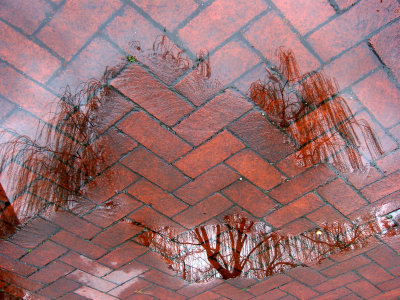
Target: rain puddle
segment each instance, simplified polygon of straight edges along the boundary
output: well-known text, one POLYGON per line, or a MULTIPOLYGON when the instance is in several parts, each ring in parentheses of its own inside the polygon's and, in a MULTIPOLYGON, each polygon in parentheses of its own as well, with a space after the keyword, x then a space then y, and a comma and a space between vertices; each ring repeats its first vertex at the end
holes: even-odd
MULTIPOLYGON (((139 42, 131 42, 131 52, 121 64, 106 70, 101 80, 92 80, 82 85, 76 94, 67 89, 56 104, 49 122, 40 124, 34 138, 11 131, 4 131, 1 161, 0 207, 1 213, 0 235, 29 249, 40 244, 42 225, 26 227, 24 235, 24 228, 37 215, 50 220, 56 215, 67 211, 90 220, 97 225, 107 227, 117 220, 128 220, 138 232, 132 240, 159 254, 172 270, 188 282, 204 282, 219 278, 226 279, 238 277, 262 279, 298 266, 312 266, 332 255, 354 251, 365 247, 374 236, 389 237, 398 233, 399 213, 395 210, 391 214, 371 213, 353 221, 328 223, 299 234, 273 230, 268 224, 245 214, 227 214, 220 222, 179 231, 167 224, 156 224, 126 216, 140 206, 152 207, 151 203, 142 203, 127 195, 126 189, 136 178, 129 181, 121 170, 119 160, 138 146, 128 135, 113 125, 127 115, 144 109, 157 116, 164 123, 161 127, 170 130, 175 126, 182 127, 190 112, 216 94, 246 98, 255 106, 252 111, 257 113, 268 127, 247 124, 249 132, 260 132, 270 137, 271 133, 264 128, 280 133, 279 140, 257 141, 257 145, 274 144, 278 147, 292 149, 298 166, 306 168, 317 164, 329 162, 343 172, 365 171, 369 162, 384 154, 379 140, 368 122, 355 116, 346 102, 340 95, 337 83, 320 72, 302 74, 291 50, 277 49, 278 65, 264 68, 264 77, 252 81, 245 96, 236 88, 225 86, 211 68, 210 57, 207 51, 202 50, 194 63, 164 36, 159 36, 151 49, 144 49, 139 42), (138 89, 154 78, 142 70, 144 66, 169 85, 176 86, 169 92, 164 92, 163 85, 138 89), (170 94, 177 91, 190 100, 172 107, 162 99, 172 99, 170 94), (229 90, 221 93, 221 88, 229 90)), ((92 277, 85 274, 78 279, 91 283, 92 277)), ((173 156, 164 158, 170 162, 177 158, 173 156)), ((169 192, 175 189, 167 186, 162 188, 169 192)))

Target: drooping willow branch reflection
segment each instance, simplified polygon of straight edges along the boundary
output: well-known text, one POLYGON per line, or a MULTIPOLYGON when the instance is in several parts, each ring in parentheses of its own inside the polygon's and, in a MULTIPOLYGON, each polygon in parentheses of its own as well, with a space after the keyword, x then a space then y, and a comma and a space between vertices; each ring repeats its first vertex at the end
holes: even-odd
POLYGON ((158 230, 147 229, 138 239, 143 244, 161 255, 173 270, 189 282, 204 282, 217 278, 229 279, 237 277, 256 278, 261 279, 297 266, 302 266, 314 264, 335 253, 359 249, 365 246, 372 235, 379 233, 383 233, 387 230, 385 224, 375 219, 363 224, 351 223, 338 223, 326 224, 320 228, 308 231, 296 236, 281 234, 277 232, 271 232, 270 228, 264 223, 252 221, 238 214, 225 216, 223 224, 201 226, 178 236, 174 235, 173 230, 166 228, 158 230))
POLYGON ((362 157, 358 150, 361 148, 365 151, 374 159, 383 153, 380 143, 368 122, 364 120, 360 120, 355 117, 344 99, 338 95, 339 89, 335 80, 330 79, 322 72, 301 74, 296 60, 292 51, 280 49, 277 54, 279 63, 277 68, 266 69, 268 75, 265 80, 259 80, 251 84, 248 91, 249 96, 260 108, 264 110, 271 121, 289 134, 294 140, 299 148, 296 155, 301 165, 308 166, 331 159, 341 170, 353 171, 363 169, 364 165, 362 157))

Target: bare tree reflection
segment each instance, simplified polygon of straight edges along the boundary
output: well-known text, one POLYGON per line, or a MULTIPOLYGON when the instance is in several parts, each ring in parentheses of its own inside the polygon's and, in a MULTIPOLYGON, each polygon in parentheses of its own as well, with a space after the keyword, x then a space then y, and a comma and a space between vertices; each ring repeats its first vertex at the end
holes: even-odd
POLYGON ((350 108, 342 97, 337 96, 339 89, 335 80, 331 80, 321 72, 301 74, 292 51, 281 49, 278 52, 279 64, 277 68, 267 69, 268 77, 265 81, 260 80, 252 83, 248 92, 249 96, 258 106, 264 110, 272 122, 289 133, 298 145, 297 157, 303 165, 307 166, 325 161, 329 158, 344 170, 359 170, 363 168, 363 160, 358 150, 363 147, 373 159, 383 153, 381 146, 369 124, 364 120, 357 120, 353 115, 350 108))
POLYGON ((256 278, 261 279, 300 265, 309 265, 320 261, 334 253, 359 249, 366 245, 369 237, 377 233, 385 232, 386 228, 376 220, 361 224, 355 223, 340 223, 326 224, 320 228, 309 231, 296 236, 281 234, 277 232, 271 232, 269 227, 264 223, 252 221, 238 214, 224 217, 224 224, 202 226, 176 237, 168 227, 157 230, 148 229, 138 238, 143 244, 162 255, 172 269, 176 271, 186 280, 190 282, 203 282, 218 278, 228 279, 238 277, 256 278))

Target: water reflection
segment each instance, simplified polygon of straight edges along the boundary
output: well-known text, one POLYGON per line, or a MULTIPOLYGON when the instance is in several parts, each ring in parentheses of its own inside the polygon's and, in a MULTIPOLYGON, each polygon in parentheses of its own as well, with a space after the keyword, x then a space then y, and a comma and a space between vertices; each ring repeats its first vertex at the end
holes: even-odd
POLYGON ((364 169, 364 160, 358 150, 365 151, 374 159, 383 153, 382 147, 368 122, 355 117, 344 99, 338 95, 340 89, 334 79, 330 79, 321 72, 301 74, 292 50, 280 49, 277 53, 279 65, 270 69, 266 68, 267 76, 266 80, 259 80, 251 84, 248 91, 249 97, 261 108, 265 111, 269 120, 288 133, 294 140, 298 147, 296 155, 300 165, 307 166, 330 160, 343 171, 352 171, 364 169))
POLYGON ((167 227, 155 230, 149 228, 137 238, 143 244, 161 255, 172 269, 189 282, 205 282, 217 278, 227 279, 238 277, 262 279, 298 266, 305 266, 314 264, 335 253, 359 249, 365 246, 374 234, 392 235, 398 233, 392 229, 396 224, 384 218, 372 219, 368 216, 368 222, 340 223, 326 224, 320 227, 295 236, 277 232, 271 232, 270 228, 264 223, 253 221, 239 214, 225 216, 223 224, 201 226, 176 237, 174 231, 167 227))

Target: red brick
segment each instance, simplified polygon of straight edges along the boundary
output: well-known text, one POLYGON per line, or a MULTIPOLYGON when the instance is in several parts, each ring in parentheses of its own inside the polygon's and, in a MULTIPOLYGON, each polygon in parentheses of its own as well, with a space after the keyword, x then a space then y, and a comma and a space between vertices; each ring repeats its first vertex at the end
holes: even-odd
POLYGON ((95 224, 104 228, 110 225, 116 221, 124 217, 134 210, 141 206, 139 202, 125 194, 118 194, 109 201, 98 207, 89 214, 85 215, 85 219, 95 224))
POLYGON ((26 38, 16 31, 2 22, 0 22, 0 37, 2 41, 0 45, 0 54, 3 60, 7 61, 18 69, 37 80, 43 82, 49 79, 52 74, 59 68, 61 64, 59 60, 45 50, 26 38))
POLYGON ((133 242, 129 241, 122 245, 118 247, 114 250, 110 252, 99 260, 99 262, 111 268, 116 269, 147 251, 147 248, 146 248, 133 242))
POLYGON ((306 33, 320 24, 325 21, 335 13, 335 10, 330 5, 328 1, 322 0, 315 1, 311 0, 303 0, 292 2, 287 0, 285 1, 274 1, 275 5, 283 12, 285 16, 302 35, 306 33))
POLYGON ((161 272, 153 269, 145 273, 140 275, 140 277, 156 284, 159 285, 175 290, 181 288, 185 285, 185 282, 182 280, 171 276, 161 272))
POLYGON ((63 256, 60 260, 67 264, 91 274, 95 276, 101 277, 110 272, 112 270, 111 269, 100 264, 96 261, 74 252, 69 252, 67 255, 63 256))
MULTIPOLYGON (((142 293, 146 293, 146 295, 149 295, 157 297, 158 295, 162 295, 164 300, 182 300, 186 299, 186 298, 172 291, 162 287, 155 285, 153 286, 146 291, 142 293)), ((137 299, 134 294, 132 296, 127 299, 130 300, 137 299)), ((149 297, 148 297, 144 299, 149 299, 149 297)))
POLYGON ((385 196, 390 194, 400 189, 398 183, 400 179, 400 172, 398 172, 390 175, 368 186, 361 191, 364 196, 371 202, 377 201, 378 200, 385 196))
POLYGON ((360 296, 368 299, 381 293, 381 291, 372 285, 372 284, 365 280, 361 280, 347 285, 346 287, 348 288, 360 296))
POLYGON ((280 227, 285 224, 290 222, 314 210, 323 205, 323 203, 318 197, 313 194, 309 194, 275 211, 266 217, 265 218, 266 221, 276 227, 280 227))
POLYGON ((129 217, 133 220, 151 229, 156 230, 161 226, 170 228, 174 232, 180 233, 186 231, 184 228, 165 216, 157 212, 150 207, 144 206, 130 215, 129 217))
POLYGON ((254 298, 252 299, 258 300, 269 299, 273 300, 277 299, 281 299, 288 294, 278 289, 274 289, 264 294, 254 298))
POLYGON ((17 286, 30 291, 35 291, 39 289, 44 286, 42 284, 25 278, 18 275, 13 272, 9 272, 2 269, 0 269, 0 280, 5 281, 3 282, 11 283, 17 285, 17 286))
POLYGON ((32 249, 55 233, 59 228, 53 224, 44 220, 40 218, 37 218, 31 222, 23 227, 12 236, 9 240, 15 244, 25 248, 32 249))
MULTIPOLYGON (((2 119, 6 117, 15 107, 15 105, 9 101, 2 97, 0 97, 0 104, 2 108, 1 112, 0 113, 0 125, 2 120, 2 119)), ((5 137, 1 137, 2 139, 5 137)))
POLYGON ((359 279, 359 276, 358 276, 352 272, 345 274, 329 280, 315 287, 314 289, 320 292, 326 293, 339 287, 343 286, 348 283, 353 282, 359 279))
POLYGON ((377 119, 383 126, 389 127, 398 122, 398 117, 400 114, 400 104, 396 100, 400 98, 400 92, 395 86, 387 77, 383 71, 378 71, 357 84, 354 88, 355 93, 357 94, 361 101, 377 119))
POLYGON ((279 287, 291 281, 291 278, 283 274, 279 274, 264 280, 248 289, 248 293, 249 292, 255 295, 260 295, 275 288, 279 287))
POLYGON ((269 161, 275 162, 285 157, 290 153, 294 151, 294 145, 281 131, 281 130, 272 125, 266 118, 256 111, 252 111, 229 127, 229 129, 243 140, 250 148, 269 161))
POLYGON ((178 290, 177 292, 187 297, 192 297, 192 298, 198 295, 200 295, 199 296, 201 300, 201 295, 208 295, 207 291, 220 284, 224 281, 220 279, 214 279, 214 280, 203 283, 200 285, 194 285, 192 284, 178 290))
POLYGON ((221 213, 230 207, 233 204, 224 197, 219 194, 214 195, 209 197, 177 215, 173 219, 187 228, 192 228, 221 213))
POLYGON ((44 218, 61 227, 66 230, 67 230, 80 237, 86 239, 90 239, 101 230, 99 227, 95 226, 73 214, 67 211, 59 210, 55 211, 51 208, 41 214, 44 218))
POLYGON ((22 0, 5 0, 0 3, 0 17, 15 26, 20 28, 28 34, 31 35, 36 30, 47 15, 53 12, 52 8, 46 1, 42 0, 37 0, 29 1, 28 3, 22 0))
MULTIPOLYGON (((51 241, 47 241, 44 243, 25 256, 23 258, 21 261, 40 267, 42 267, 63 254, 68 250, 56 244, 51 241)), ((70 227, 72 223, 71 222, 70 227)))
POLYGON ((116 16, 112 22, 107 26, 106 31, 109 37, 125 51, 135 56, 137 60, 141 62, 145 65, 162 80, 168 84, 172 84, 182 73, 192 66, 192 62, 188 59, 186 54, 172 42, 157 28, 148 20, 130 6, 126 6, 123 12, 120 16, 116 16), (131 47, 131 42, 135 42, 135 46, 140 48, 131 47))
POLYGON ((168 191, 174 190, 185 183, 187 181, 182 173, 170 165, 169 165, 148 151, 143 148, 138 148, 131 153, 126 157, 121 160, 126 166, 168 191))
POLYGON ((116 78, 110 83, 116 88, 133 101, 138 104, 164 123, 171 126, 181 119, 184 116, 192 111, 192 107, 145 71, 138 64, 131 64, 116 78))
POLYGON ((225 162, 230 166, 236 170, 245 177, 253 183, 264 190, 268 190, 272 188, 283 181, 284 177, 271 165, 264 160, 254 152, 247 149, 235 155, 225 162))
POLYGON ((221 164, 217 166, 198 177, 193 181, 187 184, 176 191, 175 195, 180 198, 184 201, 192 205, 193 205, 211 194, 220 190, 230 184, 234 181, 240 177, 227 167, 221 164))
POLYGON ((386 271, 375 263, 374 263, 367 265, 357 270, 357 272, 369 281, 374 284, 376 284, 384 282, 388 280, 393 279, 393 276, 386 271))
MULTIPOLYGON (((45 120, 49 120, 49 113, 51 106, 50 104, 55 100, 55 96, 32 81, 27 79, 23 76, 3 63, 0 63, 0 71, 3 75, 0 85, 0 93, 9 100, 30 112, 36 116, 45 120)), ((11 127, 12 122, 6 122, 8 123, 7 127, 11 127)), ((33 129, 37 127, 34 125, 33 129)), ((32 127, 30 129, 32 132, 32 127)))
POLYGON ((20 275, 27 276, 37 270, 33 267, 15 260, 13 260, 2 255, 0 255, 0 265, 2 269, 8 270, 20 275))
POLYGON ((245 32, 245 38, 269 60, 275 63, 278 63, 276 53, 276 51, 281 47, 292 49, 299 65, 300 72, 305 73, 317 69, 319 66, 317 59, 306 49, 294 32, 292 32, 288 25, 278 16, 276 12, 271 11, 256 22, 245 32))
POLYGON ((385 174, 389 174, 394 172, 400 169, 400 151, 396 151, 391 153, 383 158, 380 159, 376 162, 378 166, 385 174))
POLYGON ((398 41, 398 33, 400 30, 400 23, 397 22, 386 28, 370 39, 370 41, 373 47, 387 67, 389 67, 399 82, 400 82, 400 68, 398 62, 400 59, 400 52, 399 48, 394 41, 398 41))
POLYGON ((377 300, 382 300, 391 299, 395 299, 395 297, 399 297, 400 295, 400 288, 398 288, 394 290, 380 295, 370 299, 377 300))
POLYGON ((110 294, 119 298, 119 299, 123 299, 127 297, 132 294, 137 293, 137 291, 141 291, 143 292, 148 291, 152 288, 152 284, 140 278, 136 277, 121 285, 116 288, 110 292, 108 293, 110 294))
POLYGON ((118 126, 121 130, 152 151, 169 162, 171 162, 182 156, 192 148, 186 143, 167 129, 163 128, 160 124, 149 117, 142 111, 139 112, 134 112, 125 118, 118 126))
POLYGON ((348 300, 353 299, 351 300, 357 299, 361 299, 354 295, 355 294, 350 295, 352 293, 346 288, 342 287, 333 291, 331 291, 313 299, 318 300, 323 300, 342 299, 346 299, 348 300), (357 298, 353 298, 351 297, 352 295, 356 297, 357 298), (348 297, 344 297, 348 295, 349 295, 348 297))
POLYGON ((399 141, 400 141, 400 124, 395 126, 391 129, 390 130, 391 134, 399 141))
MULTIPOLYGON (((103 203, 110 198, 116 194, 124 189, 138 178, 138 176, 130 171, 124 166, 118 163, 113 166, 87 185, 85 186, 84 191, 85 195, 94 202, 99 204, 103 203), (117 178, 118 176, 118 180, 114 180, 117 178)), ((135 203, 133 199, 131 203, 135 203)), ((117 196, 120 197, 126 197, 124 196, 117 196)), ((136 201, 136 207, 138 205, 136 201)))
POLYGON ((88 273, 84 272, 80 270, 75 270, 75 271, 68 275, 67 278, 74 280, 83 284, 101 291, 104 292, 108 291, 115 287, 116 287, 116 285, 112 283, 94 276, 88 273))
POLYGON ((338 58, 334 60, 322 69, 325 74, 331 78, 336 80, 338 84, 339 91, 343 89, 352 84, 364 75, 378 67, 378 62, 373 56, 372 52, 368 49, 367 45, 363 43, 347 52, 338 58))
POLYGON ((340 179, 337 179, 322 187, 317 190, 320 195, 342 213, 346 216, 355 211, 366 205, 367 205, 366 201, 363 199, 354 191, 346 184, 340 179))
POLYGON ((76 237, 65 231, 61 231, 51 238, 51 239, 64 246, 69 248, 90 258, 95 259, 105 254, 106 250, 77 237, 76 237))
POLYGON ((258 60, 257 56, 241 41, 233 40, 212 54, 210 58, 198 65, 195 70, 194 70, 182 79, 175 87, 180 93, 186 97, 197 106, 203 103, 223 87, 227 85, 252 67, 257 64, 258 60), (204 72, 204 68, 209 69, 209 72, 204 72))
POLYGON ((354 7, 330 22, 312 34, 308 39, 311 44, 320 56, 325 60, 327 60, 345 50, 364 38, 372 32, 378 29, 400 15, 400 13, 396 13, 395 10, 400 8, 400 5, 395 1, 378 2, 374 1, 363 1, 354 7))
POLYGON ((305 284, 309 286, 313 286, 318 285, 326 281, 326 278, 312 269, 307 267, 303 267, 301 266, 290 270, 288 273, 290 276, 305 284))
POLYGON ((248 299, 252 297, 252 295, 247 292, 232 286, 226 283, 224 283, 212 289, 212 291, 222 295, 230 299, 248 299))
POLYGON ((400 286, 400 277, 397 277, 393 279, 377 285, 378 288, 383 291, 389 291, 396 287, 400 286))
POLYGON ((344 9, 348 7, 358 1, 356 0, 335 0, 335 1, 338 5, 340 9, 344 9))
POLYGON ((258 14, 267 8, 267 5, 263 2, 258 0, 250 2, 243 0, 237 1, 234 3, 228 0, 217 0, 208 7, 192 20, 184 27, 178 31, 180 37, 187 45, 193 53, 198 53, 202 49, 207 49, 210 51, 242 27, 258 14), (212 34, 210 37, 210 31, 212 34))
POLYGON ((194 300, 213 300, 220 299, 221 296, 210 291, 207 291, 203 293, 192 298, 194 300))
POLYGON ((275 166, 279 169, 284 173, 290 177, 294 177, 299 174, 305 171, 308 167, 309 166, 303 166, 301 162, 302 161, 297 158, 298 153, 294 153, 277 163, 275 166))
POLYGON ((103 278, 105 279, 120 285, 125 282, 135 277, 148 270, 150 268, 149 267, 135 261, 133 261, 123 266, 112 272, 103 278))
POLYGON ((176 162, 174 165, 184 172, 187 175, 193 178, 196 177, 205 171, 224 160, 244 147, 244 144, 227 131, 223 131, 209 141, 203 144, 176 162))
POLYGON ((318 295, 319 294, 304 285, 297 282, 291 282, 279 288, 301 299, 308 299, 314 297, 318 295))
POLYGON ((29 279, 36 281, 37 281, 48 284, 69 273, 73 271, 75 269, 74 268, 63 263, 58 261, 53 261, 53 262, 49 264, 45 267, 40 269, 40 270, 29 277, 29 279))
POLYGON ((349 260, 342 262, 320 272, 323 274, 329 277, 334 277, 352 270, 359 267, 367 264, 371 261, 364 256, 358 256, 349 260))
POLYGON ((1 239, 0 242, 0 250, 1 254, 8 256, 14 259, 17 259, 27 252, 26 249, 23 249, 5 240, 1 239))
POLYGON ((76 289, 80 286, 79 284, 71 280, 65 278, 61 278, 56 281, 50 285, 43 289, 39 291, 39 295, 40 294, 44 296, 55 298, 59 297, 68 292, 72 291, 76 289))
POLYGON ((113 225, 106 230, 95 237, 92 242, 104 248, 110 249, 122 243, 133 236, 140 232, 141 228, 135 225, 128 221, 122 220, 117 223, 118 224, 113 225))
POLYGON ((177 133, 186 140, 197 146, 234 120, 250 109, 252 105, 236 93, 231 91, 227 91, 222 94, 218 95, 205 105, 196 111, 176 126, 173 128, 177 133))
MULTIPOLYGON (((50 86, 57 92, 65 88, 66 84, 70 86, 71 90, 75 90, 81 84, 93 78, 101 79, 106 67, 114 66, 121 62, 121 53, 108 42, 103 39, 96 37, 71 61, 61 73, 57 73, 57 76, 50 81, 50 86)), ((116 110, 116 107, 112 108, 116 110)))
POLYGON ((151 4, 144 0, 133 0, 133 2, 143 9, 146 13, 150 15, 153 19, 172 32, 177 26, 181 22, 191 14, 197 7, 196 3, 192 0, 187 0, 181 1, 177 0, 169 1, 168 6, 162 1, 155 1, 151 3, 151 4))
POLYGON ((274 210, 278 206, 271 199, 249 182, 245 181, 238 181, 223 191, 223 194, 233 201, 235 203, 246 210, 247 210, 257 217, 261 217, 270 212, 274 210))
POLYGON ((353 184, 357 189, 361 189, 367 185, 377 180, 383 176, 378 172, 376 168, 370 166, 366 166, 366 169, 364 170, 357 171, 350 173, 343 174, 351 184, 353 184))
POLYGON ((107 20, 113 12, 121 6, 121 2, 117 0, 105 1, 86 0, 82 1, 73 0, 66 2, 64 6, 57 13, 48 24, 43 27, 37 35, 44 43, 66 60, 70 60, 77 51, 83 46, 87 39, 97 31, 99 26, 107 20))
POLYGON ((385 268, 390 268, 400 264, 400 256, 396 254, 393 250, 388 247, 384 245, 381 246, 367 253, 367 255, 380 265, 385 268))
POLYGON ((335 174, 324 165, 320 165, 310 169, 295 178, 288 181, 271 191, 269 194, 271 196, 277 200, 282 203, 286 203, 290 202, 305 193, 309 192, 313 190, 335 176, 335 174))
MULTIPOLYGON (((88 298, 80 296, 77 294, 73 293, 69 293, 65 295, 58 299, 63 300, 85 300, 88 298)), ((84 289, 88 289, 93 290, 87 287, 82 287, 79 289, 78 290, 84 289)))
POLYGON ((77 294, 82 296, 86 298, 83 299, 93 299, 110 300, 114 300, 119 299, 114 297, 113 297, 104 293, 102 293, 96 290, 86 286, 83 286, 73 292, 75 292, 77 294))
POLYGON ((288 235, 295 236, 308 231, 315 228, 315 225, 308 220, 304 218, 298 218, 290 223, 281 228, 280 231, 283 234, 288 235))
POLYGON ((321 226, 328 223, 340 222, 344 222, 344 217, 329 205, 326 205, 320 208, 307 215, 307 218, 319 226, 321 226))

